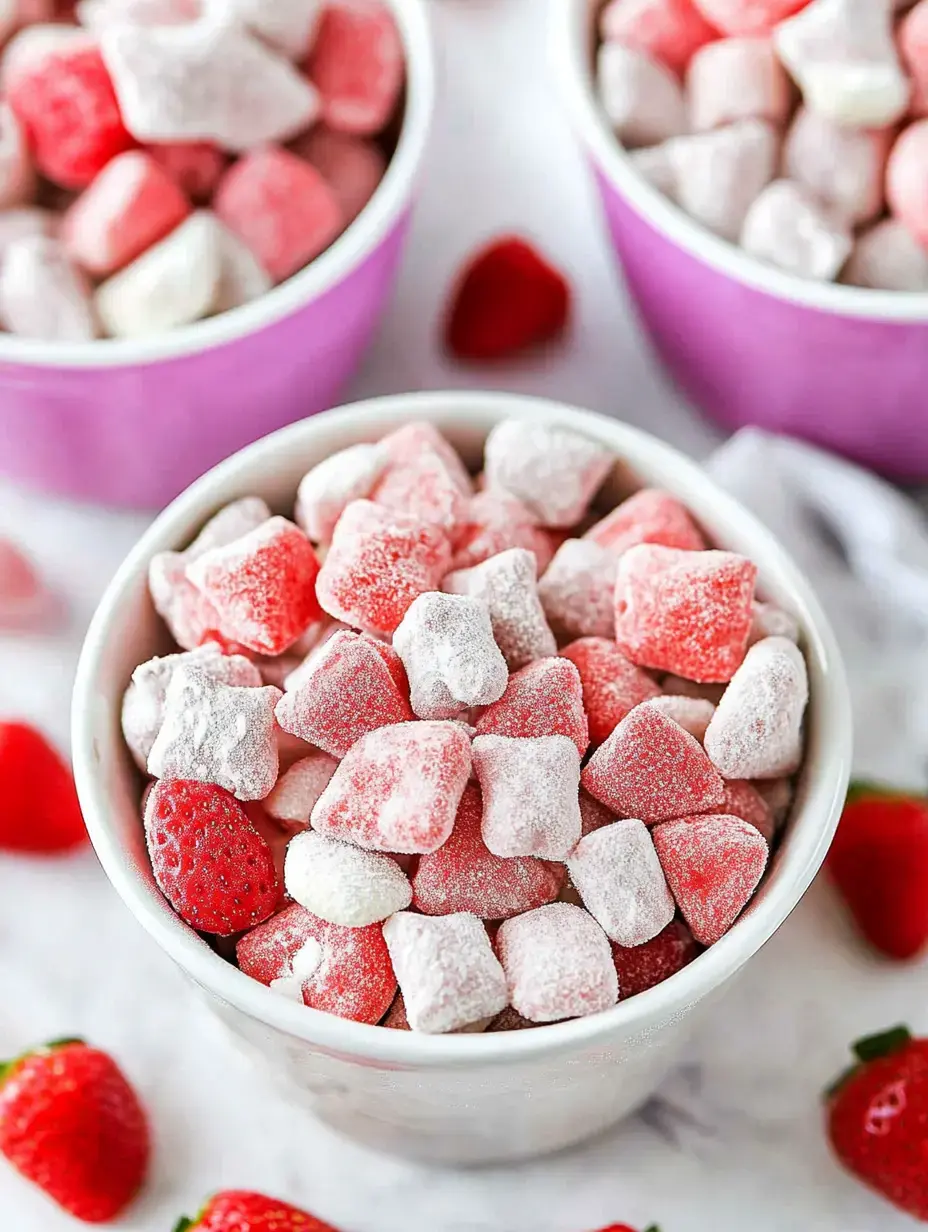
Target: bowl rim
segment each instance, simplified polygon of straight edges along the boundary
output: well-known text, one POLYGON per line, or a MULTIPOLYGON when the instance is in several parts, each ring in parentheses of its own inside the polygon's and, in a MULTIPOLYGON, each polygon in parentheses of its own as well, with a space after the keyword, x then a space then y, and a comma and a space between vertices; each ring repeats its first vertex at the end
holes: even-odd
POLYGON ((574 129, 599 169, 637 214, 671 243, 718 272, 750 288, 803 307, 841 316, 904 323, 928 321, 928 292, 897 292, 806 280, 761 262, 696 222, 641 175, 611 129, 597 101, 590 57, 592 12, 599 0, 560 0, 550 6, 548 25, 548 54, 558 91, 574 129))
POLYGON ((406 56, 405 110, 397 145, 382 180, 367 205, 330 246, 302 270, 257 299, 220 314, 149 338, 97 339, 90 342, 52 342, 0 333, 0 363, 30 365, 51 368, 115 368, 176 360, 232 343, 269 327, 315 301, 347 278, 375 252, 408 209, 427 143, 434 108, 435 64, 426 0, 385 0, 395 16, 406 56))
POLYGON ((198 480, 161 513, 126 558, 104 594, 88 630, 77 671, 72 709, 72 752, 76 783, 90 837, 106 874, 137 920, 196 982, 249 1017, 305 1042, 364 1062, 403 1067, 466 1067, 513 1062, 605 1043, 612 1034, 646 1034, 656 1020, 679 1015, 733 975, 772 936, 802 897, 824 859, 843 807, 851 755, 850 705, 845 675, 835 638, 811 587, 773 535, 753 515, 707 477, 700 466, 670 446, 629 425, 555 401, 505 393, 433 392, 373 398, 326 412, 283 429, 240 451, 198 480), (570 426, 603 441, 633 466, 645 458, 674 471, 683 487, 699 488, 714 516, 748 535, 761 570, 774 575, 804 620, 810 652, 822 678, 815 698, 821 762, 808 773, 792 843, 766 892, 723 939, 671 979, 600 1014, 525 1031, 472 1035, 425 1036, 345 1020, 287 1001, 226 962, 175 915, 149 878, 141 878, 131 855, 118 839, 117 811, 96 768, 101 756, 98 741, 106 740, 126 759, 119 723, 120 696, 104 700, 94 687, 107 644, 118 637, 122 609, 143 584, 152 554, 186 543, 191 527, 216 511, 218 494, 232 483, 242 493, 256 489, 240 477, 255 467, 272 474, 274 460, 336 430, 347 440, 371 439, 410 419, 430 419, 438 428, 466 425, 484 430, 511 416, 570 426))

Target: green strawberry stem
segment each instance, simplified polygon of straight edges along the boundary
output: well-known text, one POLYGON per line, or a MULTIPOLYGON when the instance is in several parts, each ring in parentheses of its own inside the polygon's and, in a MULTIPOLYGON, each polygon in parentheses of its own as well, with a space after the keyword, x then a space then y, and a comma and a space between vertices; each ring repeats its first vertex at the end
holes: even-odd
POLYGON ((644 1232, 660 1232, 658 1225, 650 1225, 644 1232))
POLYGON ((188 1232, 186 1231, 194 1226, 193 1221, 186 1217, 182 1217, 176 1225, 173 1232, 188 1232))
POLYGON ((0 1085, 9 1077, 13 1070, 29 1057, 37 1053, 50 1052, 67 1046, 76 1044, 83 1045, 85 1041, 77 1037, 69 1037, 51 1041, 39 1048, 30 1050, 10 1060, 0 1062, 0 1085))
POLYGON ((846 798, 846 804, 852 804, 864 799, 917 799, 921 798, 917 793, 907 792, 881 784, 865 780, 853 780, 849 786, 846 798))
POLYGON ((904 1047, 913 1037, 907 1026, 899 1025, 884 1032, 863 1038, 855 1042, 852 1047, 852 1051, 861 1063, 867 1063, 888 1056, 904 1047))

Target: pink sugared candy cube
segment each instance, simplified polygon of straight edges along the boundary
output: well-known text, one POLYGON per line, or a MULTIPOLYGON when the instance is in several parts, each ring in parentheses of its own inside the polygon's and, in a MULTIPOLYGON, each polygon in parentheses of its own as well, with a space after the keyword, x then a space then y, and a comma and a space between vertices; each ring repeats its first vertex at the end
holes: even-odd
POLYGON ((773 810, 755 786, 747 780, 726 780, 725 791, 723 802, 718 808, 718 812, 739 817, 755 827, 770 844, 775 831, 773 810))
POLYGON ((661 689, 652 678, 626 658, 613 641, 603 638, 583 638, 563 648, 561 654, 576 666, 581 680, 584 706, 588 717, 590 740, 595 745, 601 745, 631 710, 641 703, 661 695, 661 689))
POLYGON ((310 470, 299 483, 294 519, 312 541, 319 543, 330 542, 339 519, 347 506, 353 501, 368 498, 388 462, 388 454, 381 443, 359 443, 329 455, 310 470))
POLYGON ((810 0, 693 0, 693 4, 711 25, 723 34, 730 36, 758 36, 769 35, 775 26, 804 7, 810 0))
POLYGON ((402 43, 390 10, 378 0, 329 0, 325 8, 307 64, 307 74, 321 95, 323 118, 331 129, 358 135, 374 135, 384 127, 393 113, 402 86, 404 67, 402 43))
POLYGON ((489 850, 500 857, 531 856, 552 860, 564 860, 580 838, 581 826, 578 798, 580 758, 573 740, 561 735, 532 738, 520 738, 497 735, 478 735, 473 742, 473 764, 483 795, 482 836, 489 850))
POLYGON ((318 124, 295 148, 297 153, 306 158, 320 173, 332 189, 340 205, 345 226, 359 215, 375 192, 386 171, 386 161, 380 148, 372 141, 339 132, 318 124))
POLYGON ((698 51, 690 63, 686 74, 690 121, 694 130, 701 131, 746 118, 761 118, 779 126, 785 122, 791 108, 791 89, 788 77, 777 57, 769 39, 738 37, 711 42, 698 51))
POLYGON ((586 908, 611 940, 623 946, 636 946, 652 940, 674 919, 675 907, 657 856, 651 834, 641 821, 629 818, 598 829, 581 839, 567 860, 570 877, 586 908))
POLYGON ((603 38, 642 52, 677 73, 682 73, 694 53, 704 44, 719 36, 703 17, 692 0, 611 0, 601 14, 600 25, 603 38))
POLYGON ((928 119, 923 119, 906 127, 893 145, 887 168, 887 194, 890 210, 923 247, 928 245, 928 191, 925 186, 928 173, 928 119))
POLYGON ((219 148, 208 142, 174 142, 148 145, 146 152, 171 178, 188 198, 197 203, 204 203, 211 198, 226 168, 227 158, 219 148))
POLYGON ((318 749, 314 749, 291 765, 279 777, 272 791, 263 801, 264 810, 271 818, 288 826, 309 826, 311 811, 336 770, 338 763, 336 759, 318 749))
MULTIPOLYGON (((440 525, 451 531, 463 516, 467 497, 441 455, 429 445, 423 445, 410 457, 395 457, 388 462, 371 494, 372 500, 389 508, 417 518, 423 521, 440 525)), ((390 442, 388 438, 382 444, 389 452, 390 442)))
POLYGON ((467 569, 509 549, 522 548, 535 554, 538 577, 544 572, 553 557, 555 544, 550 533, 541 526, 537 517, 522 501, 506 492, 494 490, 483 490, 471 498, 453 535, 453 558, 451 563, 454 570, 467 569))
POLYGON ((494 734, 511 737, 529 738, 561 735, 573 740, 582 759, 589 744, 588 724, 584 709, 580 676, 575 665, 563 657, 550 657, 533 662, 510 676, 505 692, 499 700, 486 707, 475 724, 478 735, 494 734))
POLYGON ((665 694, 650 700, 649 704, 653 706, 675 722, 702 744, 707 728, 715 712, 716 706, 707 699, 673 694, 665 694))
POLYGON ((706 547, 705 539, 685 507, 668 493, 658 489, 642 489, 624 501, 587 531, 584 537, 612 551, 617 557, 632 547, 644 543, 654 543, 685 550, 700 550, 706 547))
POLYGON ((99 329, 91 298, 91 286, 81 270, 71 262, 59 240, 47 235, 33 234, 14 240, 6 249, 0 273, 0 325, 13 334, 56 342, 88 342, 98 337, 99 329))
POLYGON ((614 596, 617 560, 608 549, 587 539, 568 539, 558 549, 538 585, 538 593, 547 618, 559 636, 568 639, 584 637, 611 637, 614 629, 614 596))
POLYGON ((619 980, 620 995, 623 1000, 654 987, 687 966, 699 954, 700 949, 686 925, 680 921, 673 921, 654 939, 640 946, 626 947, 613 944, 612 949, 619 980))
POLYGON ((462 460, 450 442, 428 421, 421 420, 408 423, 388 434, 381 441, 392 463, 405 465, 413 462, 424 454, 437 453, 455 484, 464 496, 473 495, 473 482, 462 460))

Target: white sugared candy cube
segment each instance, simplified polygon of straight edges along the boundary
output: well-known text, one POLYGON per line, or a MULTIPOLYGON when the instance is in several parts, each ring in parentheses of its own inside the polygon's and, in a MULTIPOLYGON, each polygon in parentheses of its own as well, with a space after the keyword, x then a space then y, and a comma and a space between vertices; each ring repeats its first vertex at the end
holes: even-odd
POLYGON ((294 836, 287 846, 284 867, 284 884, 290 897, 323 920, 346 927, 359 928, 382 921, 409 906, 412 901, 412 887, 404 872, 390 856, 363 850, 349 843, 331 839, 310 830, 294 836))
POLYGON ((259 298, 273 288, 273 281, 254 255, 238 236, 234 234, 216 219, 216 229, 219 247, 220 275, 211 311, 216 314, 228 311, 259 298))
POLYGON ((25 132, 11 108, 5 103, 0 105, 0 210, 27 204, 33 199, 36 186, 36 176, 25 132))
POLYGON ((906 292, 928 292, 928 252, 901 222, 888 217, 857 237, 852 253, 843 272, 843 280, 853 285, 875 289, 906 292))
POLYGON ((790 613, 772 603, 755 600, 752 606, 752 624, 749 636, 749 646, 768 637, 784 637, 797 644, 800 637, 800 628, 798 620, 790 613))
POLYGON ((303 478, 298 489, 295 513, 295 520, 311 540, 318 543, 329 543, 336 524, 346 506, 354 500, 366 499, 371 493, 389 461, 389 452, 381 443, 360 443, 336 452, 314 466, 303 478))
POLYGON ((323 6, 323 0, 269 0, 209 0, 219 12, 227 12, 242 21, 252 32, 294 61, 302 61, 310 50, 323 6))
POLYGON ((774 266, 809 280, 830 281, 836 278, 852 250, 853 240, 848 226, 820 205, 803 186, 789 180, 778 180, 768 186, 755 200, 744 221, 741 234, 741 246, 750 254, 774 266))
POLYGON ((708 43, 696 52, 689 64, 686 80, 689 126, 696 131, 708 130, 743 119, 756 118, 780 125, 786 120, 790 106, 790 83, 770 41, 763 38, 729 38, 708 43))
POLYGON ((670 143, 630 151, 629 158, 636 170, 655 188, 669 198, 676 199, 676 178, 673 161, 668 148, 670 143))
POLYGON ((666 694, 649 700, 648 704, 654 707, 670 718, 696 739, 702 743, 709 723, 715 712, 716 706, 708 699, 678 694, 666 694))
POLYGON ((571 881, 583 900, 584 905, 610 939, 625 947, 639 946, 652 939, 672 921, 676 909, 649 832, 643 822, 635 819, 622 819, 589 834, 580 841, 567 860, 571 881))
POLYGON ((867 221, 882 213, 884 208, 884 182, 891 137, 889 130, 867 130, 845 127, 808 108, 799 108, 785 139, 783 150, 783 171, 787 177, 803 186, 824 206, 852 226, 867 221))
POLYGON ((483 795, 482 837, 486 847, 499 857, 532 856, 555 861, 564 861, 581 836, 579 797, 580 756, 574 741, 562 735, 533 738, 508 737, 493 734, 477 736, 472 745, 473 764, 483 795))
POLYGON ((13 334, 52 342, 84 342, 93 340, 99 333, 92 302, 90 285, 80 270, 70 262, 58 239, 37 234, 14 240, 7 248, 0 270, 0 324, 13 334))
POLYGON ((686 131, 686 109, 682 89, 675 75, 663 65, 643 54, 614 42, 606 42, 599 49, 597 66, 599 91, 604 111, 615 133, 624 144, 632 147, 654 145, 686 131))
POLYGON ((619 557, 591 539, 568 539, 559 548, 538 584, 538 592, 545 614, 558 635, 568 640, 589 636, 613 638, 615 625, 614 594, 619 557))
POLYGON ((337 768, 337 759, 318 749, 312 749, 309 753, 292 764, 280 777, 271 792, 263 802, 264 811, 275 820, 290 825, 308 825, 312 810, 337 768))

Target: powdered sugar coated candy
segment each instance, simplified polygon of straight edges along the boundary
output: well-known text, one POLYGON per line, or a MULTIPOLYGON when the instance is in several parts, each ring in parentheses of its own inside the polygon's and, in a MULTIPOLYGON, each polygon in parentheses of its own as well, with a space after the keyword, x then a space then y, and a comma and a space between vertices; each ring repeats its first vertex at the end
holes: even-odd
POLYGON ((469 597, 432 592, 420 596, 413 601, 394 634, 393 645, 403 663, 409 679, 412 711, 422 719, 451 718, 472 706, 493 703, 503 695, 509 677, 506 663, 494 639, 487 605, 469 597))
POLYGON ((402 43, 390 10, 379 0, 327 0, 307 66, 308 75, 320 93, 323 119, 332 129, 358 135, 375 135, 386 125, 396 106, 402 86, 404 69, 402 43))
POLYGON ((551 535, 539 525, 538 519, 523 502, 505 492, 484 490, 472 497, 453 533, 453 569, 460 570, 474 566, 509 549, 522 548, 535 554, 538 576, 544 572, 553 557, 555 546, 551 535))
POLYGON ((446 532, 440 527, 385 508, 367 500, 355 500, 347 506, 336 526, 331 545, 317 579, 317 596, 323 609, 336 618, 371 632, 388 634, 394 632, 414 599, 426 592, 436 590, 449 565, 450 547, 446 532))
POLYGON ((224 505, 203 527, 184 553, 189 561, 196 559, 212 549, 225 546, 244 536, 271 518, 272 514, 266 502, 261 497, 247 496, 224 505))
POLYGON ((668 888, 649 831, 641 821, 628 818, 599 829, 580 840, 567 862, 571 880, 581 896, 584 905, 612 941, 624 946, 638 946, 657 936, 675 917, 675 904, 668 888))
POLYGON ((920 0, 903 18, 896 30, 897 43, 903 63, 912 83, 912 92, 910 100, 910 114, 917 117, 928 115, 928 4, 920 0))
POLYGON ((792 774, 800 766, 802 755, 802 724, 809 693, 805 660, 797 646, 785 638, 772 637, 758 643, 750 649, 722 698, 706 733, 705 746, 710 759, 728 779, 771 779, 792 774))
POLYGON ((255 34, 291 59, 298 60, 304 57, 312 44, 323 7, 323 0, 277 0, 270 5, 264 0, 220 0, 220 7, 240 20, 255 34))
POLYGON ((784 179, 770 184, 757 198, 748 212, 741 232, 741 246, 751 255, 801 277, 819 281, 830 281, 836 278, 852 249, 853 239, 847 224, 824 208, 800 184, 784 179))
POLYGON ((546 616, 559 637, 566 639, 585 637, 611 637, 614 626, 613 600, 618 562, 614 554, 594 541, 585 539, 568 539, 559 548, 538 584, 538 594, 546 616))
POLYGON ((473 763, 483 796, 482 837, 488 849, 498 857, 531 856, 558 861, 564 860, 580 838, 581 824, 578 800, 580 761, 576 745, 566 736, 558 735, 535 738, 514 738, 498 735, 478 735, 473 742, 473 763))
POLYGON ((92 305, 90 287, 80 270, 70 262, 61 244, 57 239, 38 234, 14 240, 7 248, 0 271, 0 324, 15 335, 59 342, 83 342, 93 340, 98 334, 97 320, 92 305))
POLYGON ((272 686, 250 687, 230 686, 187 664, 174 670, 165 694, 162 724, 148 757, 148 772, 158 778, 197 780, 223 787, 241 800, 261 800, 270 793, 278 777, 278 759, 273 708, 282 693, 272 686))
POLYGON ((701 683, 671 674, 663 676, 661 683, 664 693, 709 701, 716 707, 727 686, 723 683, 701 683))
POLYGON ((644 54, 616 42, 605 42, 600 46, 597 59, 597 78, 599 94, 603 109, 614 132, 623 143, 632 147, 655 145, 686 131, 687 119, 683 92, 677 77, 666 66, 644 54))
POLYGON ((494 954, 482 922, 475 915, 463 913, 434 917, 423 916, 404 911, 395 915, 384 924, 383 931, 403 997, 411 1030, 433 1034, 450 1032, 497 1015, 507 1004, 506 982, 501 965, 494 954))
POLYGON ((784 637, 791 641, 798 643, 800 635, 800 624, 793 615, 774 604, 755 600, 752 606, 752 624, 749 639, 749 646, 767 637, 776 636, 784 637))
POLYGON ((694 5, 710 24, 724 34, 730 36, 758 36, 770 34, 776 25, 803 8, 810 0, 693 0, 694 5))
POLYGON ((618 998, 618 981, 608 940, 597 922, 582 908, 566 903, 553 903, 503 922, 497 935, 497 948, 506 977, 511 1005, 523 1017, 534 1023, 553 1022, 600 1012, 613 1006, 618 998))
POLYGON ((372 141, 335 131, 319 125, 297 144, 295 151, 314 165, 332 189, 339 203, 346 226, 357 217, 374 194, 386 171, 386 161, 380 148, 372 141))
POLYGON ((784 823, 791 807, 794 793, 792 781, 786 778, 771 780, 762 780, 752 784, 766 804, 771 814, 773 825, 775 831, 784 823))
POLYGON ((756 566, 735 553, 717 551, 687 552, 650 544, 631 548, 620 560, 615 594, 616 610, 616 640, 620 648, 636 665, 677 674, 699 682, 723 682, 730 679, 743 658, 751 625, 756 566))
POLYGON ((583 837, 603 827, 611 824, 617 819, 613 811, 609 809, 581 788, 579 799, 579 805, 581 817, 581 836, 583 837))
POLYGON ((643 489, 625 500, 588 530, 583 537, 607 548, 616 556, 641 543, 655 543, 684 550, 703 550, 708 544, 686 508, 670 494, 658 489, 643 489))
POLYGON ((145 26, 182 24, 199 19, 203 11, 202 0, 79 0, 73 7, 75 15, 82 26, 97 33, 110 24, 117 23, 145 26))
POLYGON ((412 881, 414 909, 428 915, 446 915, 467 911, 482 919, 504 919, 555 900, 567 877, 563 865, 528 857, 500 858, 489 851, 481 836, 482 802, 480 791, 472 783, 464 790, 450 837, 436 852, 420 856, 412 881))
POLYGON ((3 259, 10 246, 18 240, 37 236, 51 238, 57 236, 59 221, 57 216, 49 210, 35 207, 16 208, 0 211, 0 263, 3 259))
POLYGON ((396 458, 388 462, 371 495, 372 500, 387 507, 416 517, 423 521, 440 525, 450 531, 460 519, 464 511, 466 498, 438 452, 424 444, 411 458, 396 458))
POLYGON ((661 689, 652 678, 628 660, 613 641, 603 638, 583 638, 564 647, 561 654, 575 665, 580 675, 584 707, 588 717, 590 740, 595 745, 602 744, 627 714, 639 704, 661 694, 661 689))
POLYGON ((251 931, 238 942, 236 953, 239 968, 246 974, 284 995, 301 999, 305 1005, 340 1017, 370 1024, 376 1024, 387 1011, 396 993, 396 980, 381 927, 347 928, 321 920, 296 903, 251 931))
POLYGON ((473 494, 473 482, 461 459, 449 441, 429 421, 412 421, 386 435, 381 442, 387 450, 392 461, 396 463, 409 463, 423 453, 435 452, 441 458, 447 471, 463 495, 469 496, 473 494))
POLYGON ((272 289, 273 281, 250 249, 235 235, 216 220, 216 227, 220 253, 220 277, 213 304, 213 313, 225 312, 261 297, 272 289))
POLYGON ((681 73, 700 46, 717 37, 717 33, 703 18, 693 0, 611 0, 602 13, 600 21, 603 38, 640 51, 677 73, 681 73))
POLYGON ((908 126, 899 137, 892 149, 887 168, 887 196, 890 210, 921 246, 928 247, 928 191, 925 186, 928 172, 928 120, 922 120, 908 126))
POLYGON ((689 697, 684 695, 666 694, 652 699, 649 703, 680 726, 698 741, 703 742, 708 724, 715 712, 716 706, 706 699, 689 697))
POLYGON ((920 292, 928 290, 928 252, 904 224, 893 218, 888 218, 879 222, 856 238, 853 251, 842 273, 842 280, 852 285, 877 289, 908 292, 920 292))
POLYGON ((487 487, 500 487, 523 501, 545 526, 570 527, 580 520, 612 465, 613 457, 609 450, 596 442, 571 430, 526 420, 511 419, 501 422, 492 428, 485 445, 485 468, 487 487))
POLYGON ((885 169, 892 137, 890 129, 866 130, 844 127, 807 108, 800 108, 783 143, 783 168, 785 175, 802 186, 833 214, 852 225, 866 222, 883 213, 885 169))
POLYGON ((556 654, 556 641, 547 622, 538 593, 536 578, 536 557, 525 548, 514 548, 500 553, 469 569, 455 571, 445 576, 442 584, 443 590, 449 593, 466 595, 486 605, 489 613, 493 636, 510 670, 514 671, 532 662, 556 654))
POLYGON ((294 762, 278 779, 273 789, 263 802, 264 808, 269 817, 288 826, 308 826, 312 810, 337 768, 337 760, 321 750, 313 749, 294 762))
POLYGON ((0 104, 0 209, 5 209, 29 203, 33 198, 36 187, 35 172, 24 131, 15 114, 7 104, 0 104))
POLYGON ((412 888, 404 873, 390 857, 361 849, 351 844, 330 839, 311 830, 294 836, 288 844, 284 869, 284 878, 287 891, 291 898, 324 920, 352 928, 362 927, 381 921, 409 906, 412 900, 412 888))
POLYGON ((727 932, 752 896, 764 872, 768 857, 767 843, 758 830, 742 819, 726 815, 709 815, 668 822, 654 830, 653 839, 665 876, 676 901, 696 940, 706 946, 714 944, 727 932))
POLYGON ((199 203, 207 202, 211 197, 221 178, 227 163, 226 156, 219 148, 208 142, 173 142, 153 144, 145 151, 171 178, 188 198, 199 203))
POLYGON ((584 710, 580 676, 574 664, 563 657, 550 657, 531 663, 510 677, 503 697, 483 710, 476 724, 477 735, 495 734, 512 737, 530 738, 561 735, 573 740, 581 759, 589 746, 588 722, 584 710))
POLYGON ((454 722, 413 722, 380 728, 362 737, 347 754, 312 811, 312 828, 329 837, 351 842, 365 849, 410 854, 422 854, 439 849, 451 833, 457 809, 471 770, 470 738, 461 726, 454 722))
POLYGON ((706 812, 720 805, 724 795, 723 780, 698 742, 671 719, 646 702, 632 710, 591 758, 583 770, 582 780, 585 790, 621 816, 638 818, 650 824, 694 813, 706 812))
POLYGON ((775 824, 772 810, 758 790, 747 780, 726 780, 725 785, 725 796, 717 812, 739 817, 746 821, 757 829, 769 844, 774 836, 775 824))
POLYGON ((388 462, 388 454, 382 443, 360 443, 334 453, 313 467, 304 477, 299 485, 294 519, 312 541, 326 544, 331 540, 336 524, 347 505, 355 500, 368 497, 388 462))
POLYGON ((673 921, 654 939, 640 946, 632 947, 612 946, 613 957, 618 975, 621 999, 626 999, 655 986, 681 970, 697 957, 700 951, 687 926, 680 921, 673 921))
POLYGON ((707 130, 742 119, 759 118, 778 125, 784 123, 790 110, 791 99, 790 82, 768 38, 725 38, 708 44, 695 54, 689 65, 686 78, 688 110, 691 127, 697 131, 707 130))
POLYGON ((346 631, 335 633, 320 649, 312 653, 308 661, 300 670, 300 683, 281 698, 276 711, 277 720, 282 728, 340 759, 366 733, 389 724, 405 722, 413 718, 405 689, 401 691, 372 638, 346 631))

